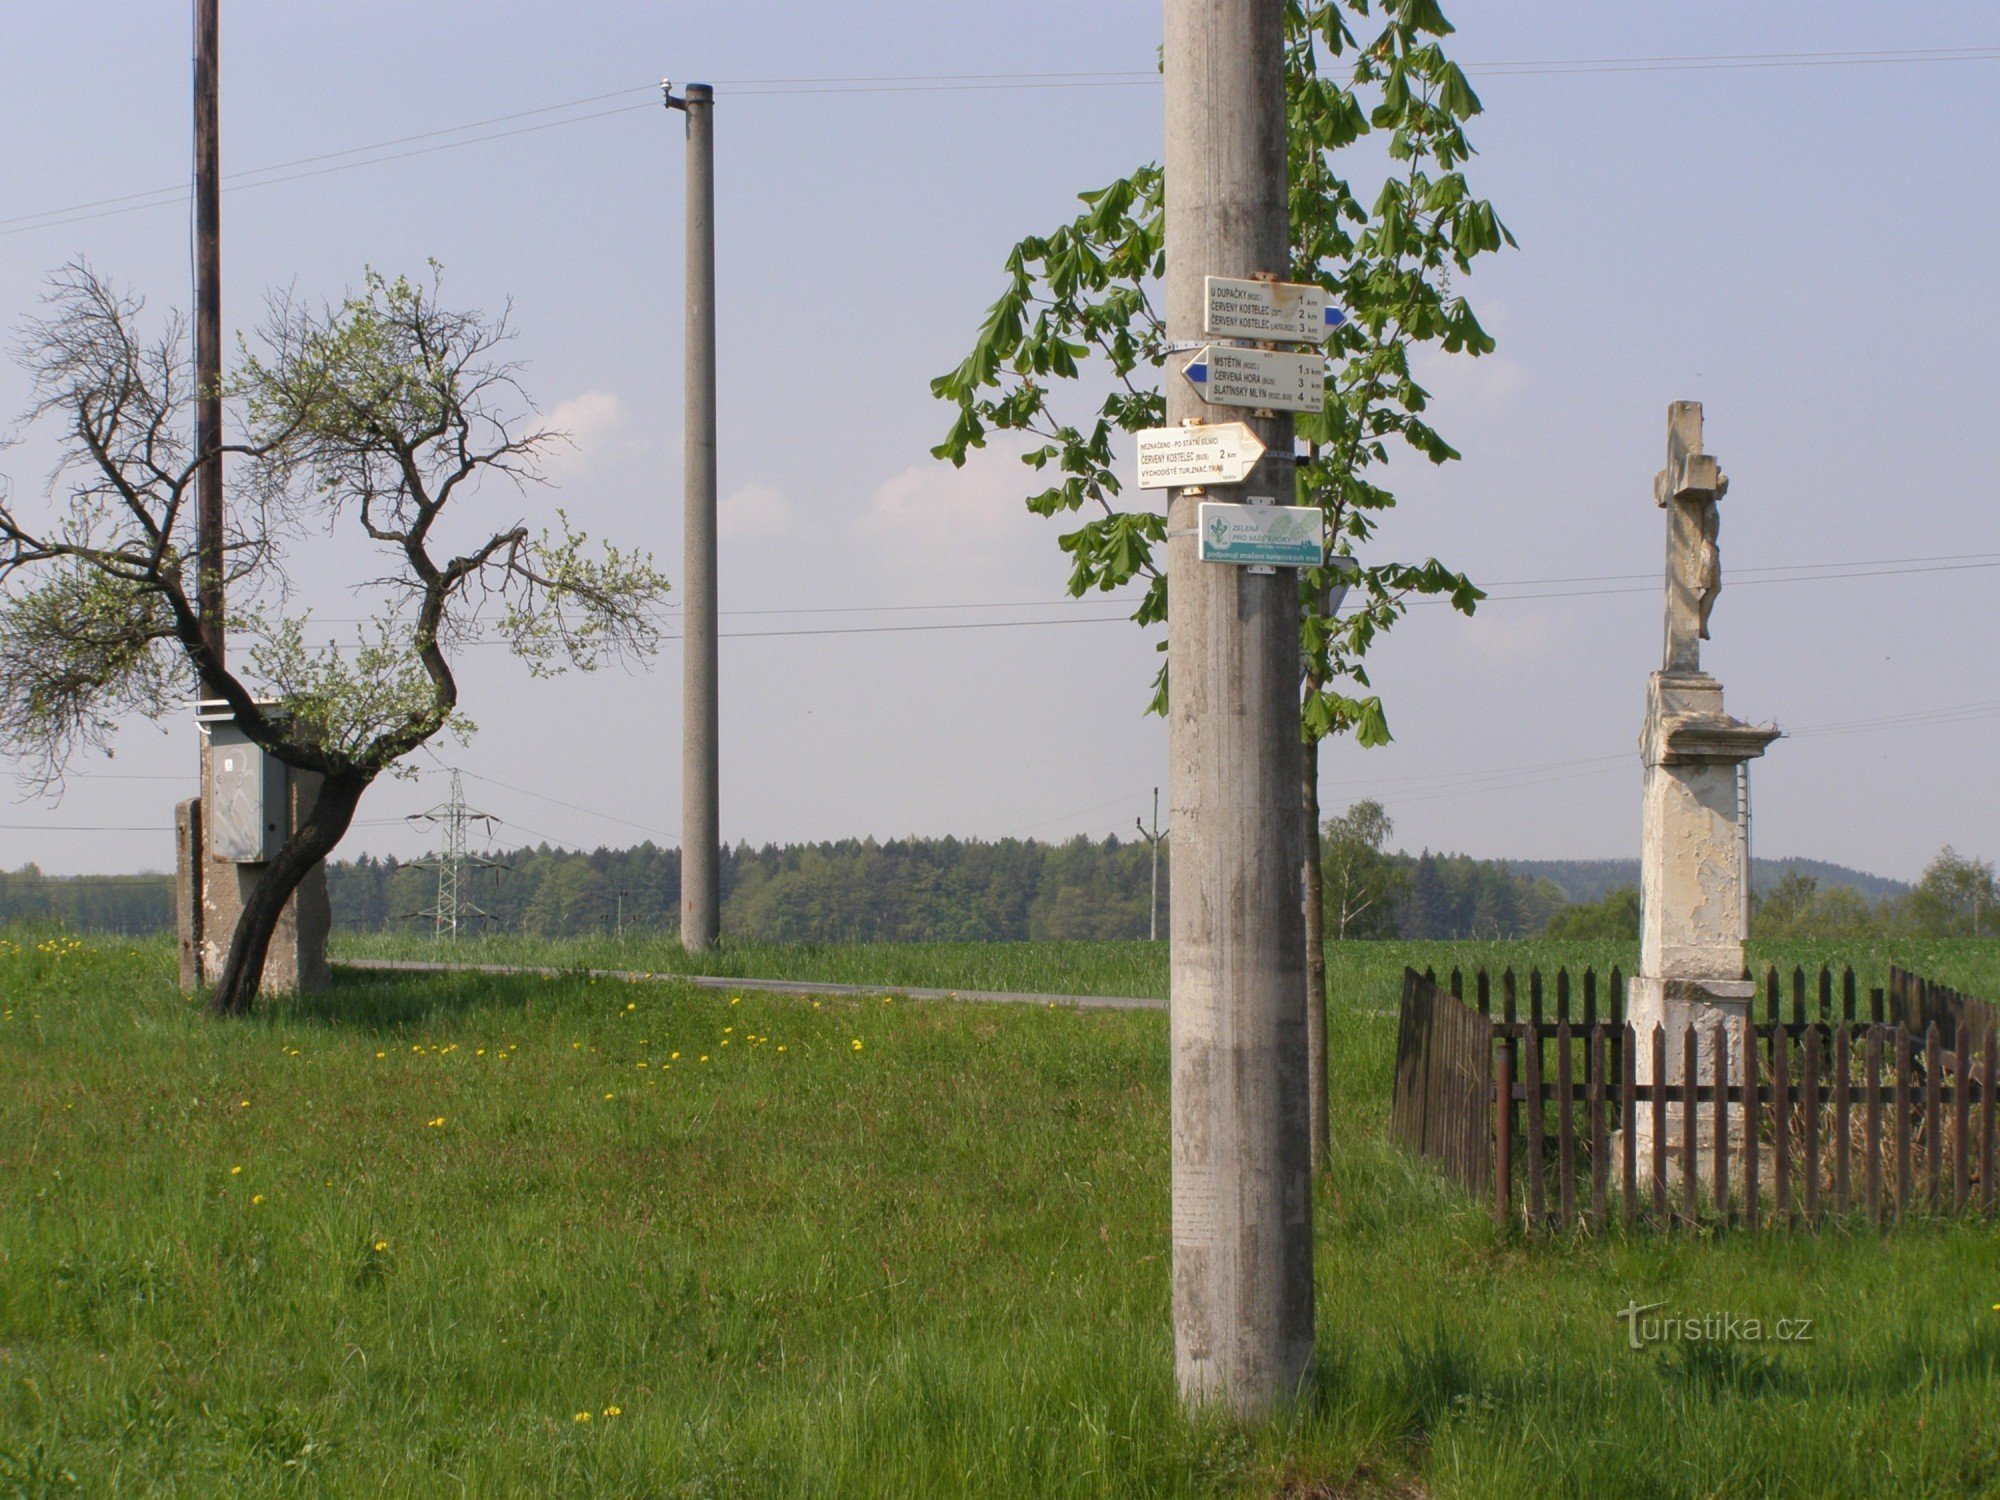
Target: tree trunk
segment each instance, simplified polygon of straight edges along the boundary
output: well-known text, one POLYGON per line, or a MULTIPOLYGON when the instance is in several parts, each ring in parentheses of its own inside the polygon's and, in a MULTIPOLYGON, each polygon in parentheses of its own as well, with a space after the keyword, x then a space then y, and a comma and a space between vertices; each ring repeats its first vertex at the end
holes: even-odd
POLYGON ((270 861, 245 902, 222 971, 209 1003, 212 1015, 237 1017, 248 1013, 260 989, 269 944, 286 903, 312 869, 334 850, 350 825, 360 798, 374 776, 351 773, 323 777, 311 810, 270 861))
POLYGON ((1324 945, 1324 907, 1318 789, 1319 741, 1308 736, 1303 747, 1302 809, 1305 825, 1305 857, 1303 879, 1306 961, 1307 1044, 1310 1102, 1310 1128, 1314 1171, 1324 1170, 1330 1146, 1328 1069, 1327 1064, 1327 978, 1324 945))

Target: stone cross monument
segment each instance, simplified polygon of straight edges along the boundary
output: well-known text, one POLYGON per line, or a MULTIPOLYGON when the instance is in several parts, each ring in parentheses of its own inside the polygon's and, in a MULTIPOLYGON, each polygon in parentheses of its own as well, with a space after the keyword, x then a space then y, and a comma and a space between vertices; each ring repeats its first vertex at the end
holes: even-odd
MULTIPOLYGON (((1753 983, 1744 978, 1744 895, 1749 877, 1739 821, 1738 775, 1741 764, 1760 755, 1780 731, 1735 720, 1724 711, 1722 685, 1701 670, 1700 651, 1720 588, 1719 505, 1729 486, 1714 457, 1703 452, 1701 404, 1677 401, 1669 407, 1668 466, 1655 477, 1654 501, 1667 511, 1666 598, 1663 669, 1651 675, 1641 750, 1645 769, 1642 862, 1642 925, 1639 973, 1628 984, 1628 1017, 1635 1030, 1638 1080, 1651 1083, 1651 1030, 1664 1026, 1669 1083, 1680 1083, 1685 1031, 1696 1027, 1701 1079, 1709 1078, 1718 1022, 1728 1035, 1730 1077, 1740 1082, 1753 983)), ((1638 1161, 1642 1174, 1651 1172, 1650 1111, 1638 1111, 1638 1161)), ((1697 1125, 1703 1142, 1713 1144, 1713 1116, 1705 1109, 1697 1125)), ((1668 1150, 1678 1155, 1682 1137, 1676 1105, 1668 1150)))

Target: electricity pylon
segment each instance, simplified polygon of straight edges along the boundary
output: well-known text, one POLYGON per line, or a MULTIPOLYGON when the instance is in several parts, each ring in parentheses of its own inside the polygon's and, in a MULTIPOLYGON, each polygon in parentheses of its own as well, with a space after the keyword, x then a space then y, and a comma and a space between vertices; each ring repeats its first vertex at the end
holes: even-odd
POLYGON ((411 915, 433 920, 435 939, 457 938, 462 923, 493 918, 462 893, 466 868, 502 868, 498 861, 467 853, 466 829, 474 821, 483 823, 490 839, 493 817, 467 808, 463 797, 461 774, 455 767, 451 772, 449 801, 425 812, 409 815, 410 822, 426 821, 442 827, 442 846, 434 858, 412 862, 415 868, 435 869, 438 876, 437 895, 434 905, 411 915))

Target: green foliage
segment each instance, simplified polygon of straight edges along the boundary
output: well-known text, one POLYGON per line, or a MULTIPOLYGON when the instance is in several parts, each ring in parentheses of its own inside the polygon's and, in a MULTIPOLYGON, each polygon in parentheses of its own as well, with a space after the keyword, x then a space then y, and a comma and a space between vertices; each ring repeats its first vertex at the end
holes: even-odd
POLYGON ((1996 890, 1995 864, 1959 855, 1948 844, 1925 870, 1908 903, 1911 927, 1928 937, 1985 936, 2000 926, 2000 890, 1996 890))
POLYGON ((64 443, 55 515, 36 523, 0 495, 0 747, 41 765, 51 780, 80 745, 105 745, 122 715, 168 713, 184 702, 194 674, 212 683, 251 738, 290 765, 369 780, 447 726, 465 731, 448 653, 493 605, 502 634, 538 674, 563 664, 588 669, 624 652, 648 654, 660 639, 654 613, 667 584, 643 554, 594 545, 557 510, 555 531, 535 534, 515 516, 493 523, 492 509, 538 476, 538 457, 561 435, 523 424, 528 405, 499 350, 511 337, 506 320, 444 306, 437 284, 366 272, 362 292, 320 309, 279 297, 227 385, 247 438, 222 450, 235 457, 222 565, 232 635, 249 639, 242 676, 214 660, 203 634, 194 566, 196 460, 185 437, 194 395, 179 319, 149 340, 139 328, 144 306, 78 263, 52 277, 47 314, 26 327, 17 348, 35 384, 27 419, 54 423, 64 443), (352 643, 317 641, 308 616, 287 611, 306 534, 350 528, 376 545, 387 572, 352 586, 377 615, 352 643), (454 556, 446 538, 470 520, 472 544, 454 556))
POLYGON ((1395 934, 1397 910, 1408 892, 1409 872, 1382 848, 1394 827, 1381 803, 1368 799, 1350 806, 1346 813, 1326 821, 1321 835, 1322 887, 1325 932, 1330 941, 1389 936, 1395 934))
MULTIPOLYGON (((1433 0, 1386 0, 1377 33, 1362 44, 1350 24, 1371 13, 1367 0, 1309 4, 1288 0, 1285 14, 1293 278, 1324 286, 1349 319, 1332 333, 1324 408, 1295 423, 1307 454, 1298 467, 1298 504, 1319 506, 1332 552, 1357 557, 1361 567, 1345 610, 1335 618, 1324 609, 1333 568, 1301 571, 1302 641, 1310 684, 1301 722, 1309 738, 1351 731, 1364 746, 1388 741, 1389 725, 1364 663, 1370 648, 1418 596, 1441 596, 1468 615, 1483 595, 1465 576, 1434 559, 1406 564, 1370 558, 1366 547, 1396 496, 1373 476, 1399 446, 1436 464, 1459 456, 1425 418, 1429 395, 1413 376, 1412 354, 1425 346, 1478 356, 1494 346, 1452 278, 1512 239, 1487 202, 1473 196, 1462 169, 1472 153, 1463 126, 1482 106, 1441 42, 1452 30, 1433 0), (1367 201, 1337 166, 1341 150, 1374 135, 1390 165, 1367 201)), ((1018 243, 1005 260, 1007 281, 960 366, 932 382, 933 393, 956 406, 952 427, 933 454, 959 465, 995 431, 1022 434, 1034 443, 1023 459, 1053 480, 1026 501, 1038 515, 1084 515, 1059 541, 1072 562, 1072 594, 1145 582, 1133 619, 1145 626, 1166 619, 1166 578, 1153 550, 1165 540, 1164 514, 1127 507, 1114 464, 1123 437, 1165 421, 1157 378, 1167 359, 1166 328, 1151 296, 1163 271, 1164 176, 1155 164, 1080 196, 1084 209, 1068 224, 1018 243), (1079 413, 1064 388, 1109 382, 1095 410, 1079 413)), ((1155 681, 1154 709, 1164 708, 1165 667, 1155 681)))
POLYGON ((1395 915, 1395 935, 1409 939, 1459 939, 1492 940, 1523 937, 1541 931, 1553 913, 1566 902, 1560 890, 1544 879, 1515 876, 1504 861, 1478 860, 1463 854, 1435 854, 1426 850, 1417 857, 1396 856, 1406 880, 1406 893, 1395 915))
POLYGON ((1561 941, 1613 941, 1636 944, 1640 935, 1641 908, 1639 889, 1631 884, 1614 888, 1597 901, 1564 906, 1551 916, 1543 930, 1548 939, 1561 941))

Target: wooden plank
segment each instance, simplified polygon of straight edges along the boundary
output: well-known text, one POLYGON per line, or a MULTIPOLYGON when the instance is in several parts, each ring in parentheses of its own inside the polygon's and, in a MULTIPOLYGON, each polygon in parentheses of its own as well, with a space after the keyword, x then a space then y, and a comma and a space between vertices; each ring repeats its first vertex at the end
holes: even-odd
POLYGON ((1923 1128, 1926 1145, 1925 1160, 1925 1191, 1928 1213, 1938 1215, 1942 1206, 1942 1174, 1944 1117, 1941 1100, 1942 1048, 1939 1025, 1936 1020, 1928 1018, 1924 1038, 1924 1063, 1923 1128))
POLYGON ((1544 991, 1542 974, 1538 966, 1531 966, 1529 973, 1530 1019, 1538 1034, 1544 1023, 1544 991))
MULTIPOLYGON (((1845 1215, 1851 1210, 1852 1117, 1851 1112, 1852 1060, 1852 1036, 1849 1028, 1844 1025, 1834 1033, 1834 1127, 1835 1213, 1845 1215)), ((1851 1021, 1854 995, 1850 981, 1845 995, 1847 1018, 1851 1021)))
POLYGON ((1969 1149, 1971 1130, 1970 1108, 1973 1038, 1971 1025, 1961 1018, 1957 1027, 1951 1115, 1952 1119, 1953 1205, 1954 1212, 1964 1214, 1970 1203, 1970 1162, 1969 1149))
POLYGON ((1421 1151, 1421 1133, 1416 1095, 1418 1068, 1421 1052, 1421 1023, 1419 1011, 1423 1003, 1420 977, 1414 969, 1406 966, 1399 1016, 1391 1123, 1392 1140, 1398 1145, 1414 1152, 1421 1151))
POLYGON ((1912 1147, 1911 1086, 1911 1036, 1908 1026, 1898 1023, 1895 1034, 1895 1072, 1892 1128, 1895 1140, 1896 1160, 1896 1190, 1895 1209, 1898 1220, 1906 1217, 1911 1206, 1913 1191, 1911 1155, 1912 1147))
POLYGON ((1712 1070, 1712 1116, 1713 1138, 1712 1198, 1718 1221, 1725 1226, 1730 1222, 1729 1157, 1730 1134, 1728 1114, 1730 1069, 1730 1052, 1728 1028, 1719 1020, 1714 1027, 1712 1070))
POLYGON ((1670 1229, 1672 1223, 1668 1210, 1666 1150, 1668 1127, 1667 1105, 1668 1083, 1664 1027, 1655 1026, 1651 1037, 1652 1083, 1651 1092, 1652 1142, 1652 1195, 1656 1228, 1664 1232, 1670 1229))
POLYGON ((1542 1088, 1542 1052, 1539 1036, 1529 1038, 1523 1057, 1524 1069, 1526 1122, 1524 1171, 1526 1177, 1530 1232, 1539 1233, 1545 1229, 1545 1207, 1544 1166, 1545 1142, 1542 1088))
POLYGON ((1494 1136, 1494 1162, 1493 1210, 1497 1230, 1505 1234, 1511 1226, 1513 1083, 1512 1059, 1507 1049, 1502 1047, 1496 1061, 1496 1084, 1493 1096, 1492 1125, 1494 1136))
POLYGON ((1682 1063, 1682 1142, 1681 1161, 1684 1211, 1690 1228, 1698 1225, 1700 1217, 1698 1138, 1699 1115, 1698 1102, 1698 1041, 1696 1027, 1691 1024, 1683 1030, 1682 1063))
POLYGON ((1627 990, 1621 967, 1614 965, 1608 984, 1607 1003, 1611 1020, 1616 1023, 1622 1023, 1627 1020, 1627 990))
POLYGON ((1789 1086, 1789 1042, 1781 1025, 1774 1030, 1772 1063, 1774 1224, 1789 1226, 1791 1222, 1790 1159, 1790 1133, 1792 1096, 1789 1086))
POLYGON ((1803 1143, 1804 1153, 1803 1198, 1805 1221, 1808 1226, 1817 1226, 1820 1214, 1820 1192, 1819 1188, 1821 1157, 1820 1100, 1821 1062, 1819 1025, 1813 1024, 1807 1027, 1805 1037, 1803 1091, 1803 1143))
POLYGON ((1870 1021, 1872 1025, 1880 1026, 1885 1023, 1884 991, 1879 987, 1873 987, 1870 991, 1870 1021))
POLYGON ((1994 1216, 2000 1197, 1996 1192, 1995 1175, 2000 1163, 1996 1158, 1996 1128, 2000 1128, 2000 1110, 1996 1110, 1996 1099, 2000 1099, 2000 1089, 1996 1089, 1996 1082, 2000 1082, 2000 1055, 2000 1027, 1989 1022, 1986 1029, 1980 1090, 1981 1099, 1980 1194, 1982 1212, 1989 1220, 1994 1216))
POLYGON ((1594 967, 1586 966, 1582 978, 1582 1022, 1586 1029, 1595 1026, 1598 1022, 1598 992, 1597 978, 1594 967))
POLYGON ((1822 964, 1818 977, 1818 1019, 1823 1022, 1831 1021, 1833 1015, 1833 975, 1830 967, 1822 964))
MULTIPOLYGON (((1635 1068, 1636 1054, 1630 1027, 1621 1021, 1615 1029, 1619 1037, 1618 1060, 1620 1083, 1620 1137, 1622 1212, 1624 1222, 1628 1228, 1635 1226, 1638 1218, 1636 1131, 1637 1113, 1635 1068)), ((1992 1155, 1989 1142, 1988 1160, 1992 1155)))
MULTIPOLYGON (((1573 1067, 1572 1034, 1569 1020, 1558 1019, 1557 1043, 1558 1105, 1559 1223, 1564 1231, 1574 1230, 1576 1224, 1575 1099, 1576 1094, 1573 1067)), ((1559 1017, 1567 1008, 1567 987, 1559 974, 1559 1017)))
POLYGON ((1482 1016, 1490 1017, 1492 1007, 1490 977, 1487 971, 1482 967, 1477 971, 1476 978, 1477 1007, 1482 1016))
MULTIPOLYGON (((1523 1075, 1517 1028, 1518 1019, 1515 977, 1511 968, 1502 971, 1502 1017, 1508 1033, 1502 1047, 1508 1055, 1511 1075, 1517 1079, 1523 1075)), ((1509 1095, 1510 1124, 1510 1133, 1518 1142, 1522 1126, 1521 1110, 1509 1095)))
POLYGON ((1807 982, 1803 966, 1795 966, 1792 977, 1792 1026, 1794 1036, 1803 1028, 1806 1018, 1806 1000, 1807 982))
POLYGON ((1867 1211, 1870 1221, 1879 1226, 1884 1222, 1882 1188, 1883 1153, 1881 1096, 1882 1047, 1883 1035, 1881 1027, 1871 1025, 1867 1035, 1866 1056, 1866 1093, 1864 1102, 1867 1180, 1866 1185, 1867 1211))
POLYGON ((1559 967, 1556 974, 1556 1016, 1558 1023, 1569 1021, 1571 1017, 1571 988, 1569 975, 1566 967, 1559 967))
MULTIPOLYGON (((1603 1023, 1593 1023, 1587 1032, 1587 1101, 1591 1179, 1589 1229, 1600 1234, 1608 1223, 1608 1144, 1606 1128, 1606 1089, 1605 1062, 1608 1040, 1603 1023)), ((1585 1001, 1586 1015, 1593 1010, 1593 997, 1586 981, 1585 1001)))
POLYGON ((1781 982, 1778 969, 1774 965, 1767 968, 1765 987, 1765 994, 1768 1024, 1773 1028, 1777 1027, 1781 1022, 1780 1005, 1780 988, 1781 982))
POLYGON ((1851 1029, 1856 1020, 1857 990, 1856 975, 1851 965, 1843 967, 1842 986, 1842 1017, 1851 1029))
POLYGON ((1743 1061, 1744 1083, 1743 1105, 1744 1137, 1743 1169, 1746 1225, 1754 1232, 1760 1225, 1760 1168, 1762 1123, 1760 1075, 1760 1044, 1754 1019, 1748 1029, 1743 1061))

